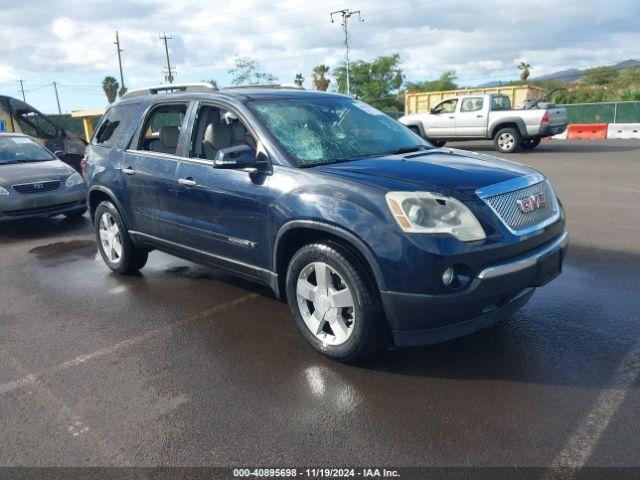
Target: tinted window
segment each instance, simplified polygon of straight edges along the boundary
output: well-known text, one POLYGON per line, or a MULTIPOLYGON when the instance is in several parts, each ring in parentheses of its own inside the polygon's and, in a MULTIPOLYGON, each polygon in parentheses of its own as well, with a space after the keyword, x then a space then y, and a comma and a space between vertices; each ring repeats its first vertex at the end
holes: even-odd
POLYGON ((53 160, 56 158, 39 144, 30 138, 26 137, 17 137, 10 136, 6 137, 0 137, 0 165, 16 163, 22 163, 53 160))
POLYGON ((108 147, 114 147, 118 140, 130 122, 137 108, 137 105, 124 105, 122 106, 116 106, 112 107, 106 112, 101 121, 92 140, 92 144, 108 147))
POLYGON ((492 110, 496 111, 507 110, 511 110, 511 105, 509 97, 505 96, 493 96, 492 99, 492 110))
POLYGON ((394 153, 398 150, 418 145, 422 148, 428 148, 426 142, 393 119, 365 103, 348 98, 320 96, 287 100, 280 99, 250 102, 249 105, 268 129, 293 158, 299 166, 310 166, 394 153))
POLYGON ((151 111, 148 115, 145 121, 138 144, 138 150, 143 150, 161 153, 172 154, 176 154, 180 132, 186 115, 187 108, 187 104, 177 104, 175 105, 163 105, 151 111))
POLYGON ((472 97, 463 99, 460 110, 460 112, 472 112, 482 110, 483 106, 483 97, 472 97))

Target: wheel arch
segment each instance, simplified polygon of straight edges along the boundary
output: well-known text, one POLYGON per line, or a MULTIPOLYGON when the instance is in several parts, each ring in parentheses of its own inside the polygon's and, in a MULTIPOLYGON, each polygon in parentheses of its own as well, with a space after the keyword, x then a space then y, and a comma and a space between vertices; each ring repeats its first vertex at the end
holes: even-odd
POLYGON ((118 210, 123 221, 128 230, 129 225, 127 220, 124 215, 124 211, 116 196, 109 188, 102 186, 92 186, 89 191, 88 196, 88 204, 92 222, 93 222, 96 209, 102 201, 111 201, 118 210))
POLYGON ((273 269, 278 274, 277 297, 286 298, 286 272, 290 259, 297 250, 307 244, 323 240, 332 241, 345 248, 359 260, 378 292, 386 290, 384 279, 372 251, 362 240, 352 233, 340 227, 322 222, 306 220, 288 222, 280 228, 276 237, 273 250, 273 269))
POLYGON ((498 131, 504 128, 515 128, 519 133, 522 138, 528 137, 525 123, 521 118, 515 117, 502 118, 497 124, 491 126, 490 134, 490 138, 493 139, 498 131))

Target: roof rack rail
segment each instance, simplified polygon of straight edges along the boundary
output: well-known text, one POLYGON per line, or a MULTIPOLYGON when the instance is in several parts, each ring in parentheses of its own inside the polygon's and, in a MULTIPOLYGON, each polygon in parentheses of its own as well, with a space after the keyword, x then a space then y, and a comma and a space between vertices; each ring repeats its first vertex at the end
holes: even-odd
POLYGON ((250 89, 289 89, 304 90, 304 87, 296 85, 286 84, 279 84, 270 83, 266 84, 256 84, 240 85, 224 87, 223 86, 222 90, 250 89))
POLYGON ((203 82, 201 83, 167 84, 143 88, 129 91, 122 96, 122 100, 141 96, 152 95, 156 95, 162 93, 193 92, 211 92, 219 90, 216 87, 208 83, 203 82))

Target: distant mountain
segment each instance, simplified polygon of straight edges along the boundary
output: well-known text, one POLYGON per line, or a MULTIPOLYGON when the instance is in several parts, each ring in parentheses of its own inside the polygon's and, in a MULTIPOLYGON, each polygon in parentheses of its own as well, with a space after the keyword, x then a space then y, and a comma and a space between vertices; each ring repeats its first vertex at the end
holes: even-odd
MULTIPOLYGON (((568 69, 534 78, 533 80, 554 80, 565 83, 570 83, 581 79, 587 69, 580 70, 576 69, 568 69)), ((615 69, 620 70, 636 66, 640 66, 640 60, 634 60, 630 59, 612 65, 615 69)))
MULTIPOLYGON (((544 75, 529 79, 535 81, 553 80, 564 83, 571 83, 581 79, 583 76, 586 69, 581 70, 573 68, 544 75)), ((618 70, 624 70, 624 69, 636 66, 640 66, 640 60, 634 60, 630 59, 611 65, 618 70)), ((492 81, 478 86, 481 87, 494 87, 510 83, 507 81, 502 82, 498 81, 492 81)))

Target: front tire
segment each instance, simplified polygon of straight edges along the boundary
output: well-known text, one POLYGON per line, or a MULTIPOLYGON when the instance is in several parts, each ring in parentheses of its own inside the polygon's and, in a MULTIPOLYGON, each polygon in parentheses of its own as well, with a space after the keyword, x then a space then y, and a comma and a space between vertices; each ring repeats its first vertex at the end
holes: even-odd
POLYGON ((531 138, 523 139, 521 142, 519 146, 525 150, 531 150, 538 146, 542 140, 538 137, 529 137, 531 138))
POLYGON ((438 148, 439 148, 443 147, 446 143, 446 141, 445 140, 427 139, 431 144, 438 148))
POLYGON ((310 345, 319 352, 338 361, 349 363, 359 361, 371 355, 384 345, 388 338, 388 329, 377 291, 359 260, 347 250, 336 244, 328 242, 306 245, 296 252, 290 262, 287 270, 286 285, 288 303, 298 329, 310 345))
POLYGON ((131 240, 123 220, 117 208, 110 201, 103 201, 97 207, 94 218, 94 228, 99 251, 106 265, 112 270, 121 274, 133 273, 144 267, 148 258, 148 251, 135 246, 131 240))
POLYGON ((498 131, 494 136, 494 143, 498 151, 505 153, 512 153, 516 152, 519 146, 521 141, 519 132, 513 128, 503 128, 498 131))

